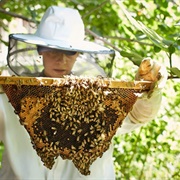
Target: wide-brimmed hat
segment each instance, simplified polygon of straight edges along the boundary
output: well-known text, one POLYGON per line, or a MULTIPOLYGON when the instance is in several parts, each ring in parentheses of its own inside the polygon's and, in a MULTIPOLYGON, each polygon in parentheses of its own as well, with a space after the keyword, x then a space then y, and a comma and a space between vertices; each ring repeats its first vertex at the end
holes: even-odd
POLYGON ((12 34, 11 33, 10 38, 16 39, 16 40, 28 43, 51 48, 72 51, 84 52, 91 53, 95 53, 110 54, 114 53, 114 51, 101 45, 97 44, 93 42, 86 41, 84 40, 85 34, 84 25, 78 10, 67 8, 55 6, 50 6, 47 10, 42 18, 42 19, 38 27, 36 32, 33 34, 12 34))

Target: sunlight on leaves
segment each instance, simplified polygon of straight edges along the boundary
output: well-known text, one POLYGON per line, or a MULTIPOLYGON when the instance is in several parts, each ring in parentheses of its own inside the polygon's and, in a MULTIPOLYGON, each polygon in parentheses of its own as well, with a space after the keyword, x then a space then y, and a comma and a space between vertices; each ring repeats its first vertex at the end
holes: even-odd
POLYGON ((140 21, 136 21, 131 15, 125 8, 123 4, 119 1, 118 0, 116 1, 119 5, 119 6, 126 16, 131 23, 133 25, 139 30, 143 32, 154 44, 155 45, 166 51, 168 51, 168 48, 171 43, 172 45, 172 42, 167 40, 163 38, 154 31, 147 27, 141 22, 140 21))

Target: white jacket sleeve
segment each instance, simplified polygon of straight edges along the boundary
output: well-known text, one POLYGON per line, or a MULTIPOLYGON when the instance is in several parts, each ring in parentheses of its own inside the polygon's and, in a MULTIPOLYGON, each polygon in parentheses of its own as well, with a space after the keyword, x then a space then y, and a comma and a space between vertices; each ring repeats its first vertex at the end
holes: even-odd
POLYGON ((150 121, 155 118, 160 108, 162 98, 162 94, 161 91, 157 90, 155 90, 151 96, 151 98, 146 98, 138 99, 136 103, 134 105, 132 111, 129 112, 128 117, 132 122, 136 124, 139 123, 145 123, 150 121))
POLYGON ((157 115, 161 105, 162 95, 161 91, 156 90, 152 95, 151 98, 138 99, 134 105, 132 111, 130 111, 126 118, 124 120, 121 127, 118 130, 116 134, 117 135, 128 133, 142 126, 148 122, 154 119, 157 115))

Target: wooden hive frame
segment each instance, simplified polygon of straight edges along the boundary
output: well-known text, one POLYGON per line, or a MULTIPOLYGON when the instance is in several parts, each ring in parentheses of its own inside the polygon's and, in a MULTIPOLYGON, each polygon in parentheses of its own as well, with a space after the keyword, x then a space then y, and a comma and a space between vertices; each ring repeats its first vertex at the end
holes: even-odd
POLYGON ((118 80, 107 78, 94 78, 70 76, 66 76, 62 78, 49 78, 15 77, 0 76, 0 83, 4 92, 5 92, 8 97, 11 104, 14 108, 20 119, 20 122, 28 132, 30 136, 32 144, 37 153, 46 167, 50 169, 52 168, 56 158, 60 156, 64 159, 68 159, 72 161, 76 167, 82 174, 86 175, 90 174, 89 169, 91 165, 97 158, 102 156, 104 152, 108 149, 112 139, 118 129, 121 125, 124 119, 132 108, 134 103, 136 102, 138 93, 150 90, 152 83, 147 81, 133 81, 131 82, 118 80))

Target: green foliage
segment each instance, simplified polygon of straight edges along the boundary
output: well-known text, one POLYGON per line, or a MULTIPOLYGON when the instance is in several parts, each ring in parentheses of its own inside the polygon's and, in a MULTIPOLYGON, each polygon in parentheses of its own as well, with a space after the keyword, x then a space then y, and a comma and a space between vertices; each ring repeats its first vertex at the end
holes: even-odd
MULTIPOLYGON (((70 0, 64 1, 60 0, 56 1, 40 0, 37 2, 32 0, 16 1, 6 1, 1 7, 8 12, 20 15, 33 21, 38 24, 45 10, 51 5, 59 5, 76 8, 80 11, 86 27, 101 37, 100 41, 104 42, 109 47, 115 48, 117 56, 113 61, 107 62, 100 62, 100 64, 110 76, 123 79, 133 80, 137 69, 141 61, 145 57, 150 57, 164 64, 169 71, 169 79, 163 93, 164 100, 158 117, 151 122, 129 134, 123 135, 114 139, 115 148, 114 153, 114 163, 116 171, 116 175, 117 179, 132 180, 136 179, 141 180, 157 180, 161 179, 168 180, 176 180, 180 179, 179 173, 180 165, 180 155, 179 151, 180 147, 180 85, 179 81, 180 73, 179 65, 180 47, 180 26, 175 25, 180 21, 180 12, 179 10, 180 4, 179 0, 168 1, 166 0, 146 0, 138 1, 134 0, 124 1, 102 0, 93 1, 91 0, 70 0), (179 63, 175 64, 176 60, 179 63), (103 41, 105 39, 108 43, 103 41)), ((15 16, 13 14, 3 13, 0 10, 0 26, 6 31, 10 31, 7 25, 15 16)), ((86 33, 88 39, 96 40, 95 36, 87 32, 86 33)), ((0 159, 2 148, 2 144, 0 144, 0 159)), ((6 43, 2 37, 0 37, 2 43, 6 43)))
POLYGON ((143 179, 147 180, 152 179, 176 179, 180 178, 178 173, 179 163, 179 158, 180 138, 176 139, 176 141, 168 136, 172 136, 171 137, 175 136, 174 130, 169 130, 168 123, 163 120, 159 120, 153 121, 147 125, 136 131, 130 134, 124 135, 115 139, 115 148, 114 153, 116 169, 117 177, 125 180, 128 179, 139 179, 137 180, 143 179))
MULTIPOLYGON (((159 7, 162 14, 156 14, 157 10, 154 6, 153 10, 156 16, 148 18, 147 10, 143 15, 144 8, 148 8, 145 6, 151 6, 152 1, 143 2, 139 4, 138 3, 132 3, 127 5, 128 8, 125 8, 121 2, 119 6, 124 13, 128 20, 129 20, 130 24, 126 21, 123 15, 121 21, 117 20, 115 15, 116 22, 122 22, 122 26, 118 27, 119 32, 116 31, 116 34, 125 32, 125 34, 127 42, 123 44, 117 44, 121 47, 122 51, 120 52, 123 57, 127 57, 130 61, 131 59, 137 65, 140 57, 136 55, 140 53, 142 57, 147 56, 154 56, 162 50, 167 52, 167 56, 169 61, 170 68, 172 68, 172 54, 179 53, 179 27, 175 26, 176 22, 180 19, 176 18, 175 22, 170 22, 171 15, 165 9, 161 9, 164 5, 164 3, 161 4, 156 2, 157 4, 154 3, 153 5, 159 7), (131 38, 137 38, 139 44, 144 43, 143 47, 136 45, 134 49, 134 44, 129 44, 132 42, 131 38), (128 12, 132 4, 133 4, 133 10, 136 11, 132 13, 128 12), (144 45, 148 45, 149 39, 151 43, 152 43, 149 48, 145 47, 144 45), (164 22, 166 21, 172 25, 168 26, 164 22), (139 11, 135 9, 139 5, 141 9, 137 8, 139 11), (136 15, 130 15, 134 13, 136 15), (135 29, 132 29, 134 25, 135 29), (161 15, 164 17, 162 19, 161 15)), ((173 6, 170 10, 172 12, 179 10, 173 6)), ((171 2, 165 3, 168 7, 172 6, 171 2)), ((111 24, 112 26, 115 24, 111 24)), ((121 16, 118 17, 121 18, 121 16)))
POLYGON ((4 146, 2 142, 0 142, 0 167, 1 169, 2 156, 4 150, 4 146))
POLYGON ((174 67, 172 68, 170 68, 170 70, 172 74, 178 76, 176 77, 180 78, 180 70, 178 68, 174 67))

